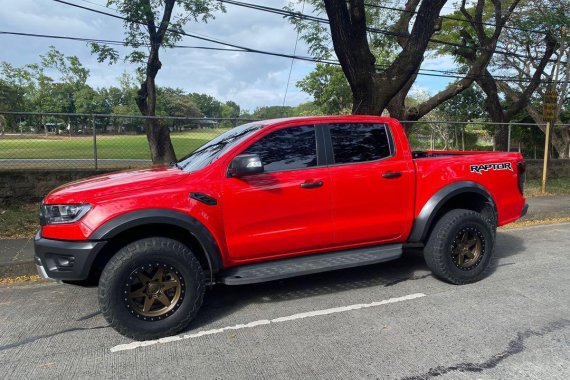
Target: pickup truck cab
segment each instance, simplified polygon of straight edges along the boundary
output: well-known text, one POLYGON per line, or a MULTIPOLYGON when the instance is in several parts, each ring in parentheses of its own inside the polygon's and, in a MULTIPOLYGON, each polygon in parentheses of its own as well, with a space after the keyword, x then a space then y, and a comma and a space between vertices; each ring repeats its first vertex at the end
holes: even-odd
POLYGON ((453 284, 466 284, 483 278, 493 256, 496 227, 516 220, 527 212, 523 192, 525 167, 521 153, 432 151, 412 152, 400 123, 396 119, 370 116, 327 116, 269 120, 242 125, 228 131, 171 165, 107 174, 71 183, 58 188, 47 195, 41 207, 41 229, 35 239, 36 261, 39 273, 48 278, 71 281, 98 278, 100 307, 105 318, 118 332, 135 339, 152 339, 177 333, 186 327, 200 309, 207 284, 222 283, 228 285, 248 284, 399 259, 405 246, 423 247, 426 262, 435 275, 453 284))

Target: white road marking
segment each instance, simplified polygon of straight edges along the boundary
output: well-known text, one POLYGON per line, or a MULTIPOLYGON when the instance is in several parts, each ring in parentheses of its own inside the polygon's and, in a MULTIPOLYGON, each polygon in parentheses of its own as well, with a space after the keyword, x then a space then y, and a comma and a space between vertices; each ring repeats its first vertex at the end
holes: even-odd
POLYGON ((370 303, 366 304, 357 304, 339 307, 294 314, 289 316, 275 318, 270 320, 265 319, 237 325, 202 331, 195 333, 161 338, 156 340, 142 341, 136 341, 131 343, 118 345, 111 348, 110 351, 115 352, 134 349, 162 343, 166 343, 195 338, 208 335, 218 334, 226 331, 257 327, 257 326, 268 325, 272 323, 281 323, 301 319, 346 312, 356 310, 380 306, 425 297, 427 294, 419 293, 408 295, 370 303))

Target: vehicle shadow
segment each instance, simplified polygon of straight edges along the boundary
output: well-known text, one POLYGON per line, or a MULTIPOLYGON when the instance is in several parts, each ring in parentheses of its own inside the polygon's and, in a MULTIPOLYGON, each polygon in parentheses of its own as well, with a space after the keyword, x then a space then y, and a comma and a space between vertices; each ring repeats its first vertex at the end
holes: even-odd
POLYGON ((234 313, 241 308, 249 304, 275 303, 324 295, 371 287, 389 287, 406 281, 422 279, 432 275, 427 267, 421 254, 416 251, 404 253, 400 259, 384 263, 362 267, 346 269, 258 284, 235 286, 216 285, 207 292, 202 309, 194 321, 190 325, 188 330, 194 330, 212 322, 234 313))
POLYGON ((506 231, 498 231, 497 234, 494 257, 490 267, 487 273, 487 277, 493 274, 498 267, 511 265, 515 265, 517 263, 512 257, 525 250, 524 239, 517 236, 510 234, 506 231))
MULTIPOLYGON (((331 295, 351 290, 375 287, 390 287, 403 282, 423 279, 432 276, 431 272, 425 263, 421 249, 407 250, 400 259, 389 262, 368 266, 334 271, 258 284, 235 286, 216 285, 207 292, 202 309, 186 331, 192 331, 236 312, 243 307, 253 304, 275 303, 324 295, 331 295)), ((517 264, 511 258, 524 249, 524 240, 519 237, 499 231, 497 235, 497 241, 494 257, 486 277, 492 275, 498 267, 517 264)), ((245 323, 251 321, 240 321, 245 323)))

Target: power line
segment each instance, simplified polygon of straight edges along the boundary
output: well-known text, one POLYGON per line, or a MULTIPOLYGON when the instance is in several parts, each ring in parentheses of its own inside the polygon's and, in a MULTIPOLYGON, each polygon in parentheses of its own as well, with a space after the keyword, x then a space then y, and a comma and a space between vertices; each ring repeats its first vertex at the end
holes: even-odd
MULTIPOLYGON (((340 66, 340 62, 333 60, 327 60, 310 57, 305 57, 293 55, 260 51, 251 51, 240 48, 221 48, 201 46, 177 45, 173 45, 172 48, 193 49, 254 53, 288 58, 296 60, 302 60, 316 63, 320 63, 340 66)), ((83 42, 93 42, 102 43, 119 46, 128 46, 129 44, 123 41, 89 38, 41 34, 17 32, 0 31, 0 35, 12 35, 28 37, 48 38, 52 39, 69 40, 83 42)), ((485 77, 485 75, 470 75, 456 71, 446 70, 424 69, 420 68, 418 74, 422 76, 439 77, 461 79, 465 78, 474 79, 485 77)), ((520 78, 516 78, 505 76, 493 76, 494 80, 506 82, 532 82, 532 79, 520 78)), ((385 69, 385 66, 375 65, 380 69, 385 69)), ((554 83, 554 81, 541 81, 544 83, 554 83)), ((140 46, 150 46, 141 42, 140 46)))
MULTIPOLYGON (((496 25, 488 22, 484 22, 470 21, 466 19, 452 16, 442 15, 439 18, 463 22, 471 24, 472 23, 480 25, 491 26, 495 27, 496 25)), ((385 6, 367 3, 363 4, 368 7, 376 8, 395 11, 406 13, 417 14, 417 11, 410 11, 405 9, 385 6)), ((544 34, 545 35, 549 33, 542 30, 526 29, 518 27, 510 26, 506 25, 502 27, 506 29, 517 30, 532 33, 544 34)), ((81 1, 87 1, 83 0, 81 1)))
MULTIPOLYGON (((286 100, 289 86, 293 67, 294 63, 294 59, 291 59, 291 63, 288 75, 285 92, 284 95, 283 102, 282 106, 285 107, 286 100)), ((296 53, 300 35, 300 31, 298 29, 293 51, 293 55, 297 54, 296 53)), ((303 0, 302 6, 301 13, 303 13, 305 5, 305 0, 303 0)))
MULTIPOLYGON (((18 32, 14 32, 0 31, 0 35, 11 35, 29 37, 47 38, 54 39, 69 40, 82 42, 95 43, 101 43, 110 45, 123 46, 128 46, 129 44, 124 41, 88 38, 67 36, 52 35, 18 32)), ((244 49, 221 48, 202 46, 176 45, 171 46, 177 48, 187 49, 210 50, 221 51, 244 52, 244 49)), ((142 43, 141 42, 140 46, 150 46, 150 44, 142 43)))
MULTIPOLYGON (((195 33, 189 33, 177 30, 166 28, 167 31, 177 34, 187 36, 205 41, 223 45, 249 52, 265 55, 276 56, 287 58, 292 58, 304 61, 339 65, 338 61, 318 59, 311 57, 306 57, 294 56, 287 54, 263 51, 264 50, 254 49, 239 45, 225 42, 206 36, 201 36, 195 33)), ((136 23, 142 25, 147 25, 144 22, 117 15, 111 13, 98 10, 61 0, 53 0, 53 1, 74 7, 101 14, 125 21, 136 23)), ((438 77, 447 77, 461 79, 466 78, 475 79, 483 76, 469 76, 461 73, 461 76, 457 76, 446 74, 435 74, 419 73, 419 75, 438 77)), ((495 79, 500 81, 521 82, 532 82, 532 79, 519 78, 499 79, 499 77, 494 77, 495 79)), ((377 66, 378 68, 385 69, 386 67, 377 66)))
MULTIPOLYGON (((223 3, 257 10, 275 14, 287 17, 316 22, 324 24, 329 24, 329 20, 325 18, 299 13, 257 4, 248 3, 232 0, 217 0, 223 3)), ((472 46, 466 46, 459 43, 450 42, 434 38, 430 38, 429 41, 437 44, 450 46, 463 49, 467 48, 468 49, 489 52, 494 54, 498 54, 510 56, 514 56, 520 58, 527 59, 534 58, 527 55, 511 52, 495 49, 487 49, 482 47, 472 46)), ((394 37, 410 38, 408 34, 378 28, 366 27, 368 32, 386 35, 394 37)), ((548 60, 551 62, 556 62, 556 60, 548 60)))

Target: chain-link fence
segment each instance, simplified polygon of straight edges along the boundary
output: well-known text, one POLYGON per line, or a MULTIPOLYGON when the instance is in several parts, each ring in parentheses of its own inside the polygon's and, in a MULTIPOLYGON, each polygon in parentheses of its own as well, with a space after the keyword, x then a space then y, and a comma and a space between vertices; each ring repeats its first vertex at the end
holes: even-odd
MULTIPOLYGON (((5 125, 0 131, 0 169, 39 169, 43 168, 76 169, 113 169, 130 168, 151 165, 149 145, 144 130, 145 117, 139 116, 72 114, 4 113, 5 125)), ((252 120, 233 118, 156 117, 162 125, 166 125, 170 129, 171 139, 177 157, 182 157, 229 129, 252 120)))
MULTIPOLYGON (((512 123, 502 124, 484 121, 415 121, 404 123, 410 144, 414 150, 449 150, 472 151, 492 151, 499 150, 515 152, 521 152, 526 159, 544 159, 546 124, 526 123, 512 123), (496 139, 498 134, 502 134, 507 142, 505 147, 497 148, 496 139)), ((570 150, 570 125, 566 124, 551 125, 551 143, 549 149, 549 158, 569 158, 570 150)))
MULTIPOLYGON (((0 114, 0 169, 118 169, 151 165, 148 142, 144 130, 144 116, 27 113, 10 112, 0 114)), ((406 122, 405 127, 413 150, 496 150, 495 133, 499 127, 508 137, 508 151, 521 151, 526 159, 542 159, 544 154, 545 124, 511 123, 507 126, 483 121, 422 121, 418 122, 406 122)), ((251 121, 238 118, 224 118, 156 117, 162 125, 167 125, 171 132, 171 138, 177 157, 182 157, 230 128, 251 121)), ((557 125, 552 128, 553 139, 551 153, 552 158, 568 158, 570 142, 570 125, 557 125)))

